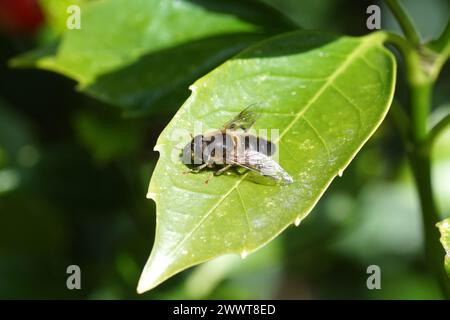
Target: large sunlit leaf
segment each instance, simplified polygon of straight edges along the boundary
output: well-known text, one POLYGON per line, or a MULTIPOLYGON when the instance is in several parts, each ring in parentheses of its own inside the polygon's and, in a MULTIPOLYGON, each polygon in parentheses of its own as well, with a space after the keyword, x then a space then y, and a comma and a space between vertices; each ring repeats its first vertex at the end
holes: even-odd
POLYGON ((334 178, 340 175, 385 117, 392 99, 395 81, 395 62, 391 53, 383 47, 384 33, 376 33, 360 38, 346 37, 314 32, 299 31, 272 38, 239 54, 196 82, 191 86, 192 94, 160 136, 155 149, 160 152, 160 157, 151 179, 148 196, 157 202, 157 227, 154 247, 140 279, 138 292, 149 290, 183 269, 227 253, 237 253, 244 257, 270 241, 292 223, 298 224, 311 210, 334 178), (193 133, 198 121, 206 132, 220 126, 250 104, 257 104, 261 115, 254 128, 278 129, 279 162, 295 180, 292 184, 282 186, 255 182, 250 173, 211 177, 211 171, 198 174, 184 174, 187 169, 177 156, 180 148, 190 140, 189 133, 193 133))
MULTIPOLYGON (((184 100, 188 95, 187 89, 188 85, 225 60, 253 43, 269 36, 260 17, 267 12, 256 6, 253 12, 241 1, 221 2, 217 1, 161 0, 116 0, 86 1, 81 2, 81 30, 65 30, 59 42, 36 50, 15 59, 12 64, 16 66, 35 66, 60 73, 77 81, 80 90, 104 101, 125 108, 127 113, 151 112, 151 107, 158 103, 166 108, 184 100)), ((50 13, 49 21, 56 25, 56 29, 65 27, 65 20, 69 16, 66 11, 68 0, 63 4, 45 0, 46 7, 50 13), (56 15, 64 18, 57 21, 51 18, 56 15)), ((274 22, 278 27, 273 28, 271 32, 288 28, 274 15, 274 22)))
POLYGON ((446 253, 444 259, 445 267, 447 274, 450 279, 450 218, 448 218, 438 223, 437 226, 438 227, 441 234, 441 239, 440 239, 446 253))

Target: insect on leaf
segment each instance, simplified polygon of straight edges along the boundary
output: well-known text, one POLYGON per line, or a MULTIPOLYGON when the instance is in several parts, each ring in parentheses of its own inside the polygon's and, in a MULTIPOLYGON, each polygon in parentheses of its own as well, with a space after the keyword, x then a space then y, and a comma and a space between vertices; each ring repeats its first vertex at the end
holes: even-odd
POLYGON ((159 137, 155 150, 161 153, 150 183, 148 196, 157 203, 157 226, 155 242, 149 259, 143 271, 138 287, 138 292, 145 292, 186 268, 228 253, 236 253, 244 257, 269 242, 291 224, 300 222, 312 209, 335 177, 341 174, 383 120, 391 103, 394 89, 396 68, 393 56, 383 45, 385 35, 381 32, 362 37, 348 37, 315 32, 299 31, 272 38, 246 50, 191 85, 192 94, 159 137), (293 179, 293 183, 286 185, 265 185, 249 180, 250 173, 225 175, 210 178, 212 171, 186 175, 186 166, 177 158, 177 150, 188 142, 196 124, 201 123, 204 131, 219 128, 247 106, 256 103, 260 113, 254 129, 278 129, 278 138, 271 140, 277 144, 279 163, 293 179), (209 184, 203 183, 210 177, 209 184))

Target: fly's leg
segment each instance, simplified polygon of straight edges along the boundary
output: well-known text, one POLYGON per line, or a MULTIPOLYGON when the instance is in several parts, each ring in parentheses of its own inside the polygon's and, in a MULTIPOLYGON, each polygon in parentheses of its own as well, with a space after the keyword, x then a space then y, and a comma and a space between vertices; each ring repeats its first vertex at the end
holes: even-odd
POLYGON ((230 169, 232 166, 233 165, 229 164, 215 172, 214 171, 214 176, 218 176, 222 174, 226 171, 230 169))
POLYGON ((213 176, 211 175, 209 178, 204 181, 204 184, 207 185, 208 184, 210 180, 213 176))
POLYGON ((213 176, 218 176, 225 172, 227 170, 231 168, 232 166, 233 165, 228 165, 214 172, 212 176, 210 176, 207 180, 203 183, 208 184, 210 180, 213 176))
POLYGON ((183 173, 183 174, 194 173, 198 173, 208 165, 209 164, 205 163, 201 165, 183 173))

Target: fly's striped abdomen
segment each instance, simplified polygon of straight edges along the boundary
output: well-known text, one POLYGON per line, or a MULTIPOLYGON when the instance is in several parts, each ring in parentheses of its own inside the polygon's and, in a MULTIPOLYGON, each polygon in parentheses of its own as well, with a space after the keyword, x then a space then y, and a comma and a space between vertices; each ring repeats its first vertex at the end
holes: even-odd
POLYGON ((275 144, 270 141, 260 137, 253 135, 247 134, 242 136, 244 137, 240 138, 244 140, 244 144, 245 150, 250 150, 259 152, 264 154, 265 155, 269 156, 273 155, 276 151, 276 147, 275 144))

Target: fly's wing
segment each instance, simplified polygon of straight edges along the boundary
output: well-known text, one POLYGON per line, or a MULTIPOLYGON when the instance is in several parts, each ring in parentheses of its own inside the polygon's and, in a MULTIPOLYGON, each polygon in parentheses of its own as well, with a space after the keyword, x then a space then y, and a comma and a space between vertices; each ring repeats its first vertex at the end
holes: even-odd
POLYGON ((249 106, 242 111, 234 118, 223 125, 222 130, 222 131, 231 130, 236 130, 241 129, 245 131, 248 131, 253 125, 256 121, 258 117, 258 116, 255 110, 255 106, 254 104, 249 106))
POLYGON ((232 155, 227 155, 226 163, 236 165, 250 170, 256 172, 261 175, 270 177, 284 184, 289 184, 293 182, 292 178, 279 164, 268 156, 262 153, 252 150, 247 150, 241 155, 236 156, 232 155))

